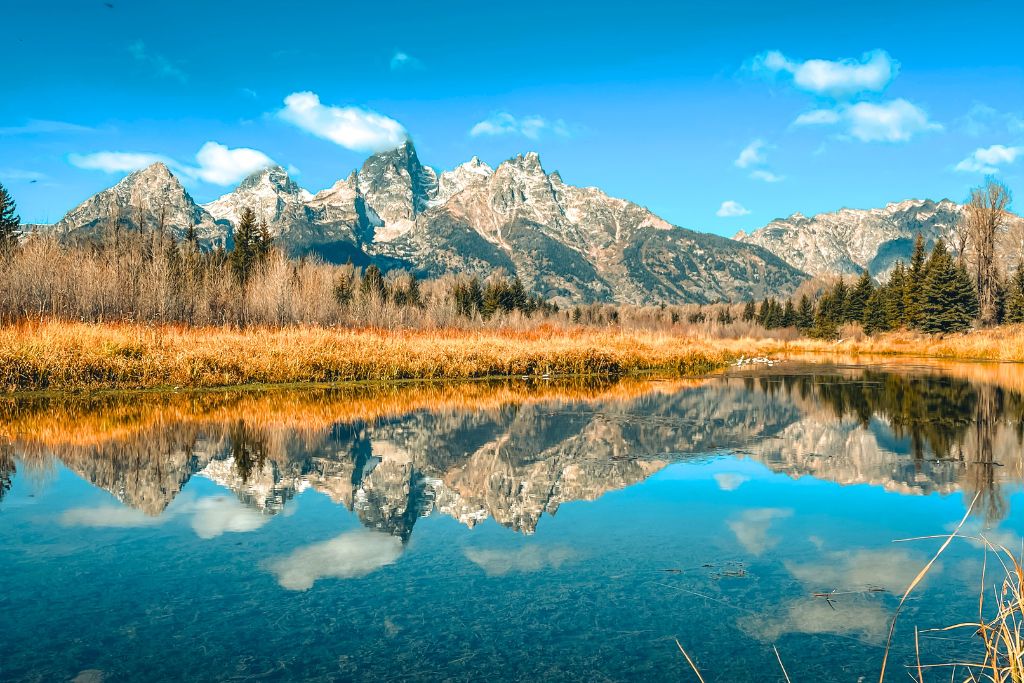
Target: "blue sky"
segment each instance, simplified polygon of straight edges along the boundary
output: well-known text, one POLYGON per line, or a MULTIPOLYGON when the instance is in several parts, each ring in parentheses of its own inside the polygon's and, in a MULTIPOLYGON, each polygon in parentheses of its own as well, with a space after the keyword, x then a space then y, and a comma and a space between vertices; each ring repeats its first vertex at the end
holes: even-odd
POLYGON ((994 172, 1020 195, 1024 190, 1024 57, 1014 36, 1024 17, 1021 2, 774 3, 633 3, 602 6, 591 2, 445 3, 250 2, 36 1, 4 4, 5 40, 0 42, 5 88, 0 103, 0 180, 16 198, 24 221, 52 222, 89 195, 116 182, 132 167, 158 158, 169 161, 198 202, 208 201, 231 189, 241 173, 270 159, 295 170, 300 184, 316 192, 359 166, 369 151, 411 135, 425 164, 448 169, 476 154, 493 165, 515 154, 536 149, 548 171, 559 170, 566 181, 638 201, 677 225, 729 235, 798 211, 808 214, 847 207, 871 207, 910 197, 963 199, 969 188, 994 172))

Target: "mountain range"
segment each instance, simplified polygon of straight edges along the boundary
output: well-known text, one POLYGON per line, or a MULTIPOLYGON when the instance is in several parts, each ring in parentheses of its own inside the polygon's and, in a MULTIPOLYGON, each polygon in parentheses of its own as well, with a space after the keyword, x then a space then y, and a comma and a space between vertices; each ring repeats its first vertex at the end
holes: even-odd
POLYGON ((369 157, 360 169, 316 194, 304 190, 280 167, 267 168, 243 180, 235 190, 200 207, 165 165, 158 163, 138 171, 84 202, 52 227, 64 237, 89 237, 115 222, 127 229, 162 228, 179 237, 192 225, 203 244, 230 244, 233 229, 244 206, 253 208, 289 255, 316 254, 330 262, 377 263, 384 269, 405 268, 428 278, 454 272, 488 275, 499 269, 518 276, 531 291, 554 301, 639 303, 735 301, 789 293, 807 276, 763 247, 676 227, 636 203, 610 197, 599 189, 567 185, 557 172, 546 172, 537 153, 516 156, 493 168, 476 158, 442 174, 421 163, 411 142, 401 147, 369 157))
MULTIPOLYGON (((882 208, 862 210, 845 208, 835 212, 818 214, 810 218, 797 212, 786 218, 779 218, 748 234, 742 231, 734 237, 738 241, 761 246, 808 274, 814 276, 855 275, 866 269, 875 276, 884 278, 897 261, 909 262, 917 234, 921 234, 929 250, 939 238, 955 245, 955 232, 964 207, 946 198, 939 201, 913 199, 889 204, 882 208)), ((1020 235, 1024 233, 1024 219, 1012 214, 1007 217, 1009 225, 1007 237, 997 250, 1007 271, 1012 271, 1020 255, 1020 235)))
POLYGON ((377 264, 384 270, 403 268, 429 278, 455 272, 486 276, 500 269, 519 277, 530 291, 555 302, 706 303, 788 295, 809 276, 857 274, 864 268, 883 277, 898 259, 909 260, 915 235, 922 232, 929 247, 939 238, 950 239, 963 207, 951 201, 909 200, 869 210, 848 209, 807 217, 797 213, 731 239, 676 227, 640 205, 608 196, 599 188, 568 185, 558 172, 546 172, 537 153, 516 156, 493 168, 476 157, 441 174, 420 162, 411 141, 396 148, 370 156, 359 170, 314 194, 304 189, 281 167, 266 168, 244 179, 233 192, 199 206, 165 164, 157 163, 135 172, 76 207, 51 228, 67 238, 88 238, 116 223, 126 229, 163 229, 181 238, 191 226, 204 245, 231 245, 233 232, 243 208, 251 207, 290 256, 314 254, 332 263, 377 264))

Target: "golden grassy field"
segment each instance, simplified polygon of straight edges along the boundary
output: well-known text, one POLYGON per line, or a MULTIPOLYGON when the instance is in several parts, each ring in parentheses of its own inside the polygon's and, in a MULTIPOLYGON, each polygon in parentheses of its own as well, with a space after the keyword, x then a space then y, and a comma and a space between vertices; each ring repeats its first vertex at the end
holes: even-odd
POLYGON ((807 339, 785 340, 762 338, 725 339, 677 335, 670 332, 542 326, 526 330, 396 330, 310 327, 258 328, 197 327, 53 322, 33 322, 0 327, 0 388, 5 391, 192 388, 261 384, 288 384, 415 379, 463 379, 507 376, 625 374, 653 371, 674 375, 698 374, 721 368, 741 356, 783 355, 812 357, 909 356, 971 360, 1024 361, 1024 325, 936 337, 901 331, 873 337, 859 336, 837 342, 807 339))
POLYGON ((554 329, 543 327, 527 331, 398 331, 304 327, 232 329, 46 322, 0 327, 0 386, 7 390, 83 390, 113 388, 207 387, 252 384, 325 383, 414 379, 463 379, 499 376, 617 374, 654 370, 675 374, 699 374, 726 365, 734 354, 722 346, 660 333, 554 329))

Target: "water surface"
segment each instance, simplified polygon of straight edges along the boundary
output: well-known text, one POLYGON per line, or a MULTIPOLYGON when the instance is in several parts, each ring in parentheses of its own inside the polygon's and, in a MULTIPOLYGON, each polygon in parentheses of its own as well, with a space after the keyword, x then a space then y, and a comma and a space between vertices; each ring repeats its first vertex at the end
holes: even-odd
MULTIPOLYGON (((6 399, 0 405, 0 614, 0 680, 108 680, 692 680, 675 639, 695 657, 709 682, 783 680, 772 646, 777 646, 793 681, 877 679, 886 633, 900 594, 942 541, 893 541, 948 532, 974 503, 965 530, 1018 546, 1024 529, 1021 452, 1024 375, 1012 366, 867 366, 783 364, 700 379, 606 383, 484 383, 261 393, 245 392, 122 397, 6 399)), ((982 552, 974 542, 953 543, 904 611, 894 642, 894 681, 913 659, 913 628, 945 626, 976 614, 982 552)), ((934 663, 973 653, 970 635, 924 634, 921 658, 934 663)))

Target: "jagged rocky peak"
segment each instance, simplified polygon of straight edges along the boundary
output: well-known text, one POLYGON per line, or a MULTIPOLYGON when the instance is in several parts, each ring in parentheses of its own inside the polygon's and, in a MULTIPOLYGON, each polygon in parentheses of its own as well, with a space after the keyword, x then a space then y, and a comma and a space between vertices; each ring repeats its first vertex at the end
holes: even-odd
POLYGON ((100 192, 73 209, 60 221, 53 226, 57 233, 65 236, 90 237, 114 228, 133 230, 161 230, 180 238, 190 227, 194 227, 199 240, 210 245, 224 240, 224 227, 218 225, 210 214, 195 203, 178 179, 164 163, 158 162, 133 172, 112 187, 100 192))
POLYGON ((863 209, 844 208, 834 212, 820 213, 810 217, 797 212, 786 218, 779 218, 750 233, 737 233, 737 240, 761 246, 793 265, 812 275, 855 274, 866 268, 877 276, 885 277, 898 260, 909 260, 915 236, 920 232, 930 246, 938 238, 948 239, 956 227, 962 208, 946 198, 940 201, 910 199, 891 203, 881 208, 863 209))
POLYGON ((268 221, 273 233, 280 234, 282 230, 281 222, 292 222, 304 220, 303 204, 311 199, 312 195, 297 184, 289 175, 285 169, 279 166, 271 166, 253 173, 242 181, 236 189, 203 206, 216 219, 227 221, 236 226, 245 207, 254 210, 260 219, 268 221))
POLYGON ((471 187, 479 187, 484 185, 494 172, 490 166, 480 160, 478 156, 473 156, 470 160, 458 166, 454 170, 442 172, 438 180, 438 189, 431 205, 441 205, 448 201, 451 197, 471 187))
POLYGON ((385 223, 413 220, 418 214, 427 208, 431 200, 437 193, 438 179, 433 169, 421 164, 411 140, 406 140, 403 144, 392 150, 374 154, 367 159, 358 174, 358 189, 385 223))

